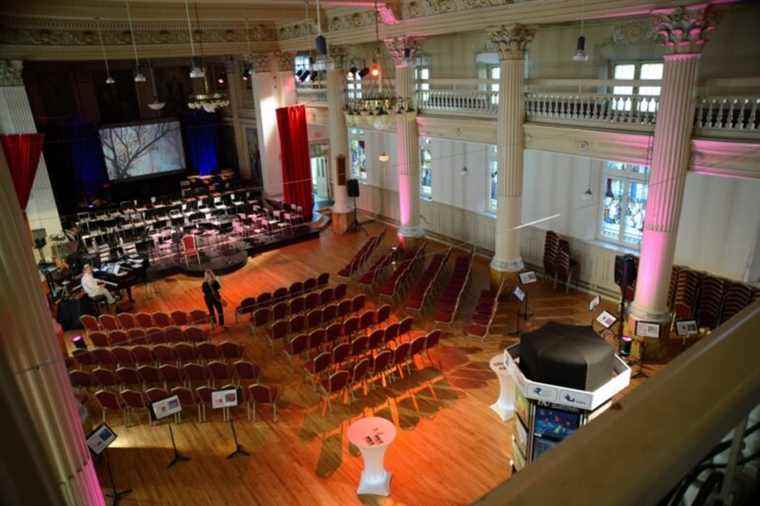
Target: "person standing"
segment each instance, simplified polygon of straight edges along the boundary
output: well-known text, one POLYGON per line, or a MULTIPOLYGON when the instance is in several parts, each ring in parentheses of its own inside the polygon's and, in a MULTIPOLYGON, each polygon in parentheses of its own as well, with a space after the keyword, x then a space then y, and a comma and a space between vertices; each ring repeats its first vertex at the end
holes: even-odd
POLYGON ((225 329, 224 321, 223 306, 220 291, 221 287, 212 270, 207 269, 204 274, 204 280, 202 286, 204 300, 208 309, 212 324, 218 322, 221 327, 225 329))

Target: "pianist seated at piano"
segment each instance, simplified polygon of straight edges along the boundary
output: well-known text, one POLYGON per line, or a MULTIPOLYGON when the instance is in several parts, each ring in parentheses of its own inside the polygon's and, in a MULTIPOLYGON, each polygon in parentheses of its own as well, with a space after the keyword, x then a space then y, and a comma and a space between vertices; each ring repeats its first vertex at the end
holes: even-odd
POLYGON ((105 283, 95 278, 93 274, 93 270, 91 264, 85 264, 83 268, 83 274, 81 280, 82 287, 89 297, 93 299, 100 296, 105 296, 108 304, 110 305, 114 304, 116 300, 109 290, 104 287, 105 283))

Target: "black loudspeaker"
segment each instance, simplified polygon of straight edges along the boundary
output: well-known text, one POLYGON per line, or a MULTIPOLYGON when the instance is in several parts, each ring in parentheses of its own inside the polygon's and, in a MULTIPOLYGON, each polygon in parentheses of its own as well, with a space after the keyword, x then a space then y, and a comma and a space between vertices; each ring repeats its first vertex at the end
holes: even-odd
POLYGON ((360 194, 358 179, 348 179, 347 182, 347 192, 349 197, 359 198, 360 194))
POLYGON ((614 278, 615 282, 623 291, 633 284, 637 276, 637 269, 635 256, 630 254, 618 255, 615 259, 615 267, 614 278))
POLYGON ((326 38, 320 34, 315 39, 315 48, 317 52, 321 55, 327 55, 328 52, 326 38))

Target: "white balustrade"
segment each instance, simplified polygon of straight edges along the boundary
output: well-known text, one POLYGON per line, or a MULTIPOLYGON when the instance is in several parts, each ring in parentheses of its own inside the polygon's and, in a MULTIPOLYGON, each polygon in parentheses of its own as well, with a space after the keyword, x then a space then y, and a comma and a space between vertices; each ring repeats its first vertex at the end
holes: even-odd
POLYGON ((527 93, 525 97, 526 101, 526 114, 529 120, 591 121, 595 122, 620 123, 633 125, 648 126, 654 125, 659 104, 659 96, 592 94, 576 94, 527 93))
POLYGON ((756 132, 760 130, 760 97, 699 97, 697 101, 695 115, 695 128, 731 131, 749 131, 756 132))
POLYGON ((496 115, 498 103, 498 92, 485 90, 459 90, 432 89, 428 90, 417 90, 416 94, 418 107, 423 111, 434 112, 467 113, 478 113, 486 115, 496 115))

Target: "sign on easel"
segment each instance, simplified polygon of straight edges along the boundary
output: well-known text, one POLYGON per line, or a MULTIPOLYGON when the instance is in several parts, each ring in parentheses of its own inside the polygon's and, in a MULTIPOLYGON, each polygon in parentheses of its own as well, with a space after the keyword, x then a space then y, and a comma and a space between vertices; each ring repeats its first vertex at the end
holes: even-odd
POLYGON ((588 311, 592 311, 601 303, 601 299, 599 295, 597 295, 589 302, 588 311))
POLYGON ((660 324, 655 322, 636 321, 635 330, 635 335, 640 337, 659 338, 660 334, 660 324))
POLYGON ((220 409, 234 407, 238 406, 239 402, 237 389, 233 388, 231 389, 225 389, 212 391, 211 398, 211 404, 213 409, 220 409))
POLYGON ((513 294, 518 301, 523 302, 525 299, 526 294, 525 293, 520 286, 516 286, 513 292, 513 294))
POLYGON ((181 412, 182 408, 178 396, 174 395, 152 403, 151 406, 151 411, 155 419, 159 420, 181 412))
POLYGON ((117 435, 107 424, 103 423, 91 432, 86 441, 88 447, 95 455, 99 455, 116 439, 117 435))
POLYGON ((537 282, 537 277, 535 272, 533 271, 527 271, 519 274, 519 278, 521 283, 525 285, 531 284, 537 282))
POLYGON ((604 328, 609 329, 617 320, 617 318, 606 310, 604 310, 597 316, 596 321, 601 324, 604 328))
POLYGON ((698 334, 698 328, 696 320, 690 319, 692 320, 684 320, 676 321, 676 332, 679 337, 690 337, 698 334))

